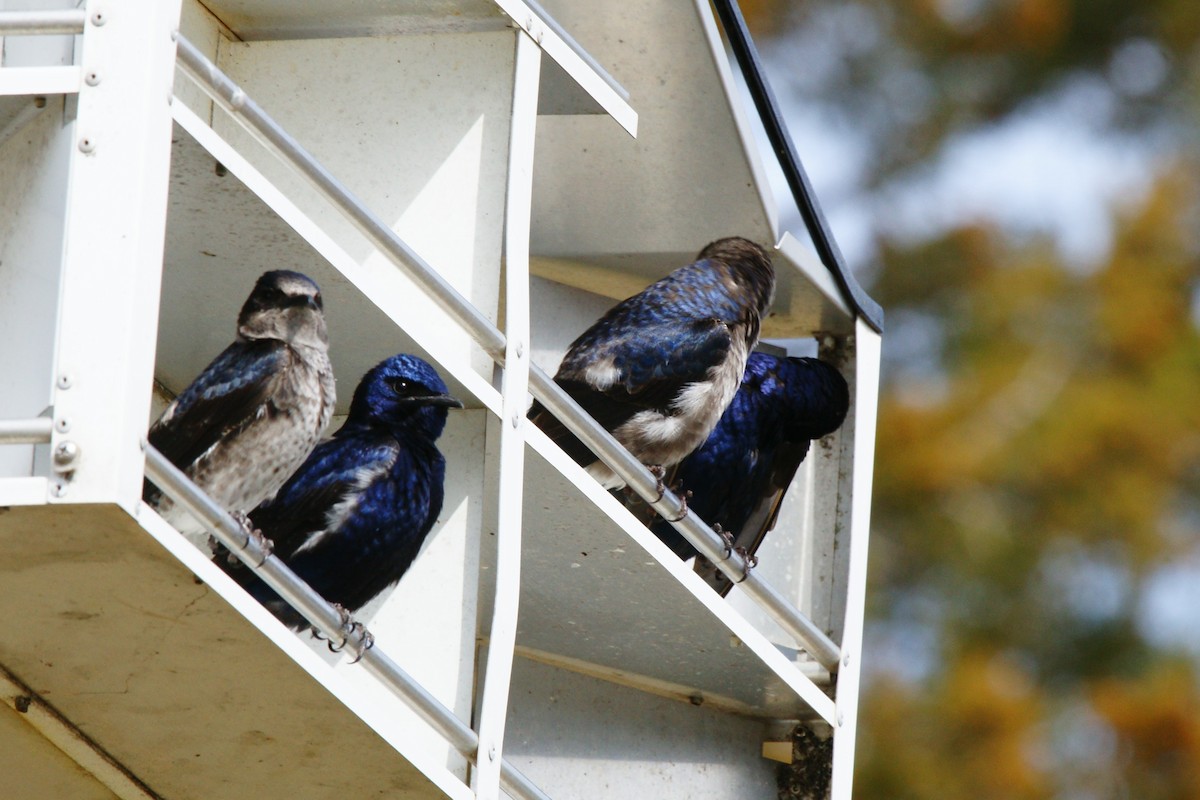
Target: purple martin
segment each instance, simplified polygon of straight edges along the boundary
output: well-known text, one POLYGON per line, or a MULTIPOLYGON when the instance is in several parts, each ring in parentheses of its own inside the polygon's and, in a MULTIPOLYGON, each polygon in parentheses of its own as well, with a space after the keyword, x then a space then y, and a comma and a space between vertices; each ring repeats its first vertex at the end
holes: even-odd
MULTIPOLYGON (((703 443, 738 389, 748 354, 758 342, 761 321, 773 299, 775 276, 767 250, 747 239, 732 237, 709 243, 695 260, 613 307, 569 346, 554 380, 640 461, 660 473, 703 443)), ((580 464, 609 489, 624 483, 536 401, 529 417, 580 464)))
MULTIPOLYGON (((309 454, 330 421, 335 401, 334 377, 327 352, 328 343, 321 296, 317 284, 301 273, 281 270, 262 274, 239 313, 236 340, 212 361, 196 379, 175 398, 149 430, 148 441, 222 507, 239 516, 273 495, 309 454)), ((200 524, 147 481, 142 498, 202 549, 209 550, 208 536, 200 524)))
MULTIPOLYGON (((278 493, 249 514, 252 525, 273 542, 273 552, 325 599, 351 613, 400 580, 413 561, 442 509, 445 462, 435 443, 445 427, 449 408, 463 405, 449 394, 437 371, 419 357, 400 354, 387 359, 368 371, 356 388, 347 419, 332 437, 320 443, 278 493)), ((226 567, 230 574, 288 626, 300 630, 309 624, 249 570, 226 567)))
MULTIPOLYGON (((738 393, 705 443, 681 462, 672 476, 680 489, 691 492, 690 508, 710 524, 719 525, 731 539, 730 546, 752 556, 767 532, 775 526, 784 493, 813 441, 834 431, 843 423, 850 403, 847 382, 834 366, 813 358, 782 358, 762 353, 750 354, 738 393)), ((650 526, 652 531, 683 560, 699 554, 668 522, 659 519, 650 526)), ((696 568, 724 595, 731 585, 724 575, 705 562, 696 568)))

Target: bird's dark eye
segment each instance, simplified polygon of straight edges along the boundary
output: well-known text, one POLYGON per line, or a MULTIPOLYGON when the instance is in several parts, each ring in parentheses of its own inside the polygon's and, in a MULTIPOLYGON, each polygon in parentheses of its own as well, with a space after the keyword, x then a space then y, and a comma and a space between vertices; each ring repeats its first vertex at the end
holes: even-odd
POLYGON ((414 384, 403 378, 396 377, 386 379, 386 382, 396 395, 404 397, 412 395, 414 388, 414 384))
POLYGON ((314 301, 317 308, 323 310, 323 300, 319 291, 314 297, 314 301))

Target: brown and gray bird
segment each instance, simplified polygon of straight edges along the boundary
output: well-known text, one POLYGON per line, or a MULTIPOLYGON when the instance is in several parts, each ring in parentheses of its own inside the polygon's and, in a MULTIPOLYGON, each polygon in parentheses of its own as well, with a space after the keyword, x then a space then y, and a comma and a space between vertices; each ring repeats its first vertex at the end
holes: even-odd
MULTIPOLYGON (((612 308, 569 346, 554 380, 637 458, 647 466, 664 469, 678 462, 704 442, 739 388, 747 357, 758 341, 761 321, 773 299, 775 276, 767 250, 741 237, 716 240, 700 251, 695 262, 681 268, 612 308)), ((624 482, 596 459, 592 452, 537 402, 529 411, 530 418, 607 488, 619 488, 624 482)))
MULTIPOLYGON (((317 284, 299 272, 280 270, 262 274, 238 316, 237 337, 166 409, 148 432, 148 442, 203 489, 219 506, 240 516, 272 497, 311 452, 330 420, 335 402, 334 378, 327 351, 328 343, 321 296, 317 284)), ((208 550, 208 537, 199 523, 147 481, 142 498, 198 546, 208 550)))

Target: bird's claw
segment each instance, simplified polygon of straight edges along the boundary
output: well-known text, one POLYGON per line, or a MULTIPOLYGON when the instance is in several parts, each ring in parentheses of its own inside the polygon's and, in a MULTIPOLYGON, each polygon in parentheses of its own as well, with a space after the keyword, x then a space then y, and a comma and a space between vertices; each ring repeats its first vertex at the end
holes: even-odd
MULTIPOLYGON (((352 645, 352 651, 355 656, 349 663, 353 664, 360 661, 365 652, 374 646, 374 637, 362 623, 355 620, 347 609, 339 604, 333 604, 334 609, 338 612, 340 620, 339 628, 342 634, 339 641, 335 644, 334 640, 326 640, 328 649, 334 653, 341 653, 348 645, 352 645)), ((314 626, 311 634, 320 641, 325 639, 314 626)))
MULTIPOLYGON (((260 529, 256 528, 246 512, 238 510, 228 512, 246 536, 247 540, 243 548, 256 557, 257 561, 256 566, 261 564, 273 552, 273 542, 264 535, 260 529)), ((231 564, 237 563, 238 559, 230 551, 229 560, 231 564)))
POLYGON ((657 465, 648 465, 647 468, 656 480, 656 488, 657 496, 653 502, 658 502, 663 498, 667 489, 664 480, 666 474, 666 470, 664 466, 655 464, 657 465))
POLYGON ((720 537, 724 545, 723 559, 729 559, 732 555, 734 551, 734 538, 732 534, 724 530, 720 523, 713 523, 713 529, 720 537))
POLYGON ((758 557, 752 554, 743 546, 736 545, 733 534, 724 530, 719 523, 715 523, 712 528, 720 537, 724 545, 723 559, 730 559, 735 553, 743 559, 743 573, 741 579, 737 583, 745 581, 751 571, 758 563, 758 557))
POLYGON ((676 491, 680 499, 680 506, 679 515, 675 518, 667 520, 669 522, 679 522, 687 516, 688 512, 688 501, 693 495, 692 490, 686 490, 678 494, 678 487, 673 490, 676 491))
POLYGON ((745 581, 749 576, 750 571, 757 566, 758 562, 757 556, 752 554, 743 546, 733 547, 733 551, 743 558, 743 574, 741 580, 737 581, 739 583, 745 581))

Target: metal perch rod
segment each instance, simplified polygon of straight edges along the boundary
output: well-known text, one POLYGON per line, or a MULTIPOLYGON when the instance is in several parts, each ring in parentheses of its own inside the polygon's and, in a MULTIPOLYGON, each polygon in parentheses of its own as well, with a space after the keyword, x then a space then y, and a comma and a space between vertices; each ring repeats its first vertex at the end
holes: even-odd
MULTIPOLYGON (((191 514, 232 553, 250 567, 282 598, 305 617, 318 632, 339 648, 348 648, 359 663, 387 686, 464 756, 471 760, 477 759, 478 735, 380 650, 371 646, 366 630, 358 626, 348 626, 342 615, 293 572, 287 565, 264 549, 262 541, 249 536, 239 524, 151 445, 143 441, 147 477, 191 514)), ((505 761, 501 767, 501 785, 508 794, 521 800, 550 800, 530 780, 505 761)))
POLYGON ((47 416, 24 420, 6 420, 0 421, 0 444, 36 444, 47 443, 51 441, 53 421, 47 416))
MULTIPOLYGON (((506 337, 373 213, 238 86, 182 35, 177 35, 179 61, 212 95, 270 145, 405 273, 424 288, 438 305, 455 319, 497 363, 503 365, 506 337)), ((669 490, 660 497, 655 477, 538 367, 530 365, 529 392, 556 416, 622 479, 691 542, 707 558, 756 601, 804 649, 831 672, 836 671, 840 653, 838 645, 764 580, 746 569, 744 558, 727 550, 719 536, 691 511, 681 518, 682 502, 669 490)))
POLYGON ((83 9, 69 9, 67 10, 13 11, 0 12, 0 36, 43 35, 65 34, 72 35, 83 33, 87 15, 83 9))

